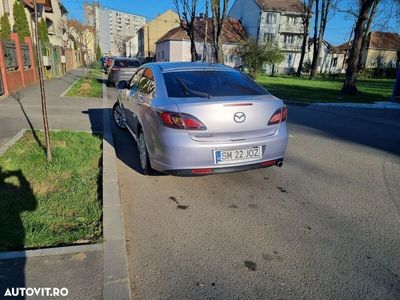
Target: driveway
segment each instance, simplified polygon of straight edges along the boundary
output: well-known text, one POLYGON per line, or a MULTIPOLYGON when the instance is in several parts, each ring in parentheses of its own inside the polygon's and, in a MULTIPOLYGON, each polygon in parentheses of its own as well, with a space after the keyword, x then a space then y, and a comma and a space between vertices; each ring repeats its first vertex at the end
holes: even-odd
MULTIPOLYGON (((400 299, 400 114, 396 112, 326 109, 289 106, 290 139, 284 166, 280 169, 275 167, 244 172, 193 178, 185 178, 161 175, 149 177, 138 174, 138 152, 133 140, 127 133, 114 128, 114 132, 123 205, 132 295, 138 299, 228 299, 305 298, 379 298, 400 299)), ((115 99, 116 91, 109 88, 109 99, 115 99)))

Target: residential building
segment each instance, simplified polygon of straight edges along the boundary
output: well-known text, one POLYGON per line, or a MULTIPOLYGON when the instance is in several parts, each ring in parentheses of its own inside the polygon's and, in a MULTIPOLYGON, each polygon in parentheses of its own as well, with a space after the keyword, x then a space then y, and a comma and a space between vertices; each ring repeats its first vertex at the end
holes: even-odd
POLYGON ((154 58, 156 51, 156 42, 171 29, 176 28, 179 24, 179 17, 176 13, 171 10, 168 10, 151 21, 145 24, 138 32, 138 53, 140 57, 147 58, 154 58))
POLYGON ((271 72, 272 67, 274 67, 275 72, 282 73, 287 73, 294 72, 297 68, 299 63, 301 50, 303 28, 302 19, 303 3, 299 0, 235 0, 229 12, 229 16, 240 21, 247 32, 248 36, 256 40, 260 43, 265 43, 269 42, 277 44, 284 54, 284 58, 283 62, 275 66, 270 66, 265 66, 266 72, 271 72))
POLYGON ((130 37, 129 36, 125 42, 125 52, 127 57, 134 57, 138 56, 139 44, 138 35, 137 32, 134 36, 130 37))
MULTIPOLYGON (((324 74, 336 74, 345 73, 345 69, 344 65, 346 50, 342 48, 336 47, 324 40, 321 46, 320 54, 317 61, 318 68, 317 69, 319 73, 324 74)), ((305 62, 311 65, 313 57, 314 51, 313 47, 314 45, 314 39, 310 38, 308 41, 308 45, 305 58, 305 62)))
MULTIPOLYGON (((37 4, 42 4, 42 10, 41 15, 46 21, 48 29, 50 43, 55 46, 63 47, 63 36, 66 32, 67 27, 66 26, 67 16, 68 12, 61 2, 60 0, 37 0, 37 4)), ((19 0, 0 0, 0 14, 8 14, 11 27, 12 29, 14 25, 13 10, 14 3, 19 0)), ((33 4, 33 0, 21 0, 21 2, 24 6, 25 12, 27 18, 31 34, 34 28, 33 12, 34 8, 33 4)))
MULTIPOLYGON (((186 32, 179 26, 168 32, 156 42, 156 61, 169 61, 173 62, 182 61, 191 61, 190 41, 186 32)), ((240 66, 241 62, 240 58, 235 54, 235 50, 240 42, 245 38, 245 32, 240 22, 231 18, 225 19, 222 35, 224 59, 226 65, 233 67, 240 66)), ((212 22, 211 18, 197 17, 194 22, 195 32, 195 43, 198 56, 198 61, 214 62, 215 60, 212 47, 213 33, 212 35, 212 22), (207 37, 205 33, 206 21, 207 23, 207 37)))
POLYGON ((94 29, 92 26, 86 25, 81 24, 78 20, 68 20, 67 23, 68 31, 67 29, 68 38, 66 42, 66 47, 72 49, 76 49, 78 54, 82 58, 77 61, 88 64, 96 59, 95 56, 95 40, 94 29))
POLYGON ((125 55, 125 43, 128 37, 132 37, 145 23, 145 17, 124 12, 111 9, 100 5, 96 1, 93 5, 89 4, 85 4, 85 24, 92 26, 96 28, 96 38, 104 55, 109 55, 114 56, 121 55, 125 55))
POLYGON ((398 33, 386 32, 370 32, 367 37, 366 45, 361 54, 361 58, 362 64, 365 68, 395 68, 398 60, 399 59, 398 54, 400 50, 400 36, 398 33))

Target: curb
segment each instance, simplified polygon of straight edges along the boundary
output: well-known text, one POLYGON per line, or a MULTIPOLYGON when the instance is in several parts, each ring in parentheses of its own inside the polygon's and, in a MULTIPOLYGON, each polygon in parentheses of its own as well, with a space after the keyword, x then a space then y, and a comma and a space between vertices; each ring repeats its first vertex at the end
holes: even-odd
POLYGON ((58 97, 65 97, 65 96, 71 89, 79 80, 81 78, 77 79, 58 97))
POLYGON ((325 107, 344 108, 348 108, 369 109, 381 109, 396 110, 400 110, 400 104, 394 103, 370 103, 372 104, 364 103, 313 103, 309 106, 316 107, 325 107))
POLYGON ((12 146, 20 139, 21 139, 24 134, 27 130, 28 129, 22 129, 5 144, 0 148, 0 155, 2 155, 12 146))
POLYGON ((5 260, 9 259, 22 258, 36 257, 47 256, 61 255, 68 254, 83 252, 94 252, 103 250, 103 244, 91 244, 89 245, 83 245, 71 246, 61 247, 47 248, 31 250, 19 251, 6 252, 0 253, 0 260, 5 260))
POLYGON ((285 100, 281 100, 286 104, 298 106, 308 106, 312 103, 304 102, 297 101, 285 100))
POLYGON ((103 255, 104 260, 103 271, 104 280, 103 283, 103 299, 130 299, 130 294, 128 268, 122 210, 121 203, 116 160, 116 156, 111 128, 107 91, 107 87, 103 83, 103 234, 104 238, 103 245, 104 250, 103 255))

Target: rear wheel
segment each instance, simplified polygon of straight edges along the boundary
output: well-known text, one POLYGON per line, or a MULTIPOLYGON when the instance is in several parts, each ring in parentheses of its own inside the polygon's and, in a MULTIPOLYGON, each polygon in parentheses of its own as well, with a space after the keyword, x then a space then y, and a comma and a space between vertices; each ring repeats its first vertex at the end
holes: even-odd
POLYGON ((144 134, 142 129, 141 128, 139 135, 137 143, 139 152, 140 163, 143 175, 149 175, 151 171, 150 163, 148 154, 146 142, 144 134))
POLYGON ((118 128, 126 130, 126 124, 125 119, 122 108, 119 104, 118 100, 114 105, 113 108, 112 112, 113 114, 113 119, 118 128))

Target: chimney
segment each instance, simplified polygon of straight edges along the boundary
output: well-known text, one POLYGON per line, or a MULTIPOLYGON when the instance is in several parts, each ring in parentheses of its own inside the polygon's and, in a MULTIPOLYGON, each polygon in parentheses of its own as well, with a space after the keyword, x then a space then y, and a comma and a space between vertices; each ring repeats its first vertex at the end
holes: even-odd
POLYGON ((200 13, 200 18, 204 18, 204 13, 200 13))

